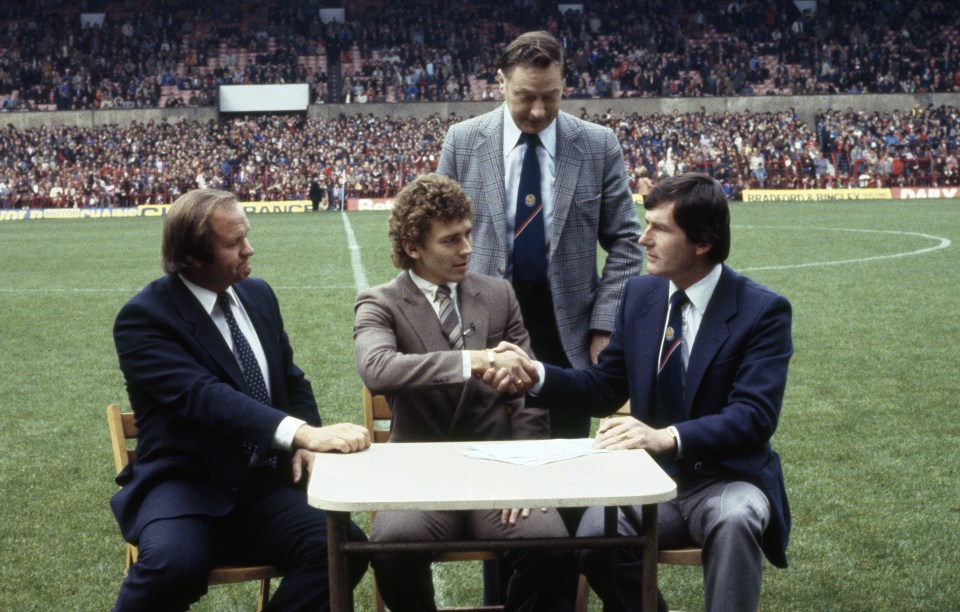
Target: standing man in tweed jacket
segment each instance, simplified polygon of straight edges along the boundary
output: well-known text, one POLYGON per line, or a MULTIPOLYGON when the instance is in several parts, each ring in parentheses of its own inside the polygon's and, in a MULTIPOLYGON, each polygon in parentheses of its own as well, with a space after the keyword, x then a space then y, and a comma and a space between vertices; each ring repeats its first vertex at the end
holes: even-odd
MULTIPOLYGON (((612 130, 586 122, 558 110, 564 83, 564 57, 560 42, 546 31, 524 33, 506 47, 497 74, 506 104, 490 112, 449 128, 437 171, 458 181, 475 204, 473 224, 474 248, 470 271, 512 280, 536 357, 545 361, 583 368, 595 363, 614 326, 615 311, 627 279, 641 273, 643 253, 637 241, 640 229, 619 144, 612 130), (601 276, 597 271, 597 242, 608 253, 601 276), (529 148, 533 156, 525 160, 529 148)), ((551 422, 551 437, 589 437, 589 418, 557 412, 551 422)))

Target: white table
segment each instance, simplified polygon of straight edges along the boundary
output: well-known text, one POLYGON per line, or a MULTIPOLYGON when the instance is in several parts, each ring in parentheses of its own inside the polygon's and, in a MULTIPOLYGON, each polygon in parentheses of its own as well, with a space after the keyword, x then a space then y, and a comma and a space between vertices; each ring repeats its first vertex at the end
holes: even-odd
POLYGON ((352 454, 318 453, 308 487, 309 504, 327 511, 331 607, 336 611, 349 612, 353 609, 344 556, 348 554, 368 554, 380 551, 410 552, 468 550, 497 550, 547 548, 599 548, 639 546, 643 549, 644 610, 656 610, 657 533, 656 503, 675 498, 676 485, 646 452, 637 450, 601 453, 535 467, 468 458, 463 454, 472 443, 400 443, 374 444, 366 451, 352 454), (607 507, 607 537, 397 543, 347 542, 351 512, 391 510, 483 510, 526 507, 580 507, 599 506, 607 507), (637 537, 616 536, 616 507, 641 504, 643 529, 637 537))

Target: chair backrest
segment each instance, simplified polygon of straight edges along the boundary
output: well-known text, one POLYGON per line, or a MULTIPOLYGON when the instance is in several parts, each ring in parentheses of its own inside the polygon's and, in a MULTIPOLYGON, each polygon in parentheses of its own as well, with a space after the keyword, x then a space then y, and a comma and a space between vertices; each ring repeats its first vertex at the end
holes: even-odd
POLYGON ((118 473, 131 461, 136 457, 135 445, 137 429, 134 413, 121 413, 119 404, 110 404, 106 411, 116 469, 118 473))
POLYGON ((392 410, 383 395, 373 395, 368 388, 364 386, 362 395, 364 419, 365 425, 370 433, 371 441, 375 443, 388 442, 390 435, 390 429, 392 417, 392 410))
MULTIPOLYGON (((107 421, 111 439, 111 446, 114 457, 116 469, 118 473, 136 457, 136 444, 137 426, 133 412, 121 412, 119 404, 109 404, 106 410, 107 421)), ((209 585, 238 583, 248 581, 259 581, 257 605, 258 612, 265 609, 269 600, 271 579, 283 576, 279 568, 265 565, 256 566, 219 566, 214 568, 208 579, 209 585)), ((139 553, 137 545, 126 543, 125 572, 136 562, 139 553)))

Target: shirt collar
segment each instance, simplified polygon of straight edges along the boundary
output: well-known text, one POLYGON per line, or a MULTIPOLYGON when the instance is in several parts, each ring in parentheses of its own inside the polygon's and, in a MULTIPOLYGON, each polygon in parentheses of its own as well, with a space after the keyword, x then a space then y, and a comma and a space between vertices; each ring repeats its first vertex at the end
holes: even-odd
MULTIPOLYGON (((196 298, 207 313, 212 315, 217 302, 218 294, 208 289, 199 286, 193 283, 181 274, 179 276, 185 285, 196 298)), ((232 286, 226 290, 233 308, 240 303, 232 286)))
MULTIPOLYGON (((719 281, 722 270, 722 264, 717 263, 709 273, 703 278, 686 289, 685 292, 691 305, 700 313, 704 313, 706 308, 719 281)), ((669 284, 669 293, 668 297, 671 298, 678 289, 672 281, 669 284)))
MULTIPOLYGON (((431 302, 435 301, 438 285, 424 279, 416 274, 412 269, 408 269, 409 276, 414 283, 427 298, 431 302)), ((451 290, 451 299, 455 301, 458 283, 451 282, 446 284, 451 290)))
MULTIPOLYGON (((505 159, 518 144, 522 131, 515 123, 506 104, 503 107, 504 118, 503 125, 503 154, 505 159)), ((552 159, 556 159, 557 134, 557 119, 555 118, 544 130, 538 133, 542 146, 552 159)))

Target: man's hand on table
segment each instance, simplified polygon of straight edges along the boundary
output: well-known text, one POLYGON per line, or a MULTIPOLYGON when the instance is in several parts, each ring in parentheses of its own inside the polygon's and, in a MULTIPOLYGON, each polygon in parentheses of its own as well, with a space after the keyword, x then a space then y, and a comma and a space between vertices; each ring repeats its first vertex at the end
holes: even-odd
POLYGON ((293 448, 317 452, 337 451, 343 453, 357 452, 367 449, 371 442, 368 430, 364 427, 351 423, 340 423, 333 425, 321 427, 316 427, 304 424, 298 428, 294 435, 293 442, 293 448))
MULTIPOLYGON (((502 510, 501 519, 501 524, 505 526, 508 525, 512 526, 517 524, 518 519, 525 519, 529 517, 531 513, 531 508, 524 508, 522 509, 506 509, 502 510)), ((540 512, 547 512, 547 508, 540 508, 540 512)))

